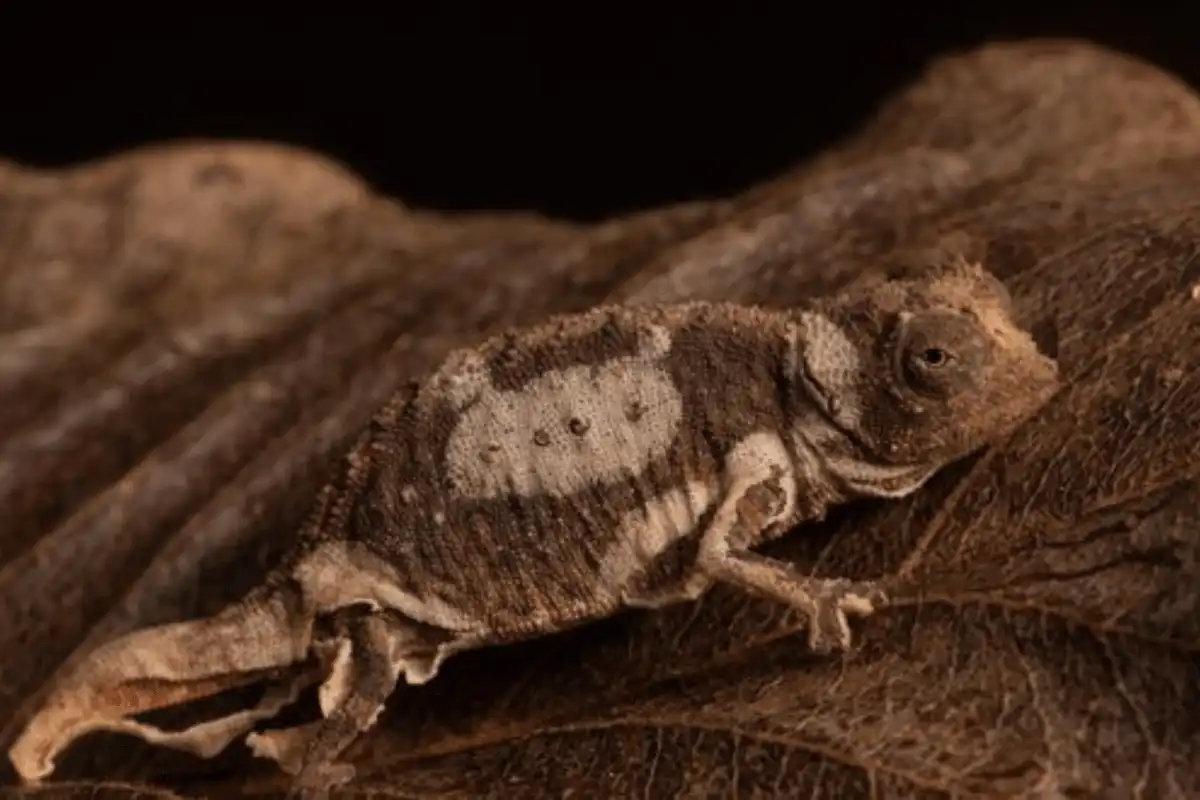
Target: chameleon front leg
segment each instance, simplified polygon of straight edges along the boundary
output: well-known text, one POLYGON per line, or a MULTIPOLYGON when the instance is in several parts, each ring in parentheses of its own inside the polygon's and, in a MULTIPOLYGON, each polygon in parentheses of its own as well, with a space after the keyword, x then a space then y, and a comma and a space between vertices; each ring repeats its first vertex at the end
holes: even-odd
POLYGON ((748 547, 764 538, 763 532, 792 518, 796 502, 797 485, 793 465, 781 440, 761 435, 749 439, 733 451, 727 461, 728 488, 701 540, 697 564, 703 577, 737 586, 741 589, 791 606, 806 615, 809 623, 808 644, 817 653, 849 648, 852 639, 847 615, 868 616, 887 599, 875 582, 816 578, 803 575, 784 563, 751 551, 748 547))

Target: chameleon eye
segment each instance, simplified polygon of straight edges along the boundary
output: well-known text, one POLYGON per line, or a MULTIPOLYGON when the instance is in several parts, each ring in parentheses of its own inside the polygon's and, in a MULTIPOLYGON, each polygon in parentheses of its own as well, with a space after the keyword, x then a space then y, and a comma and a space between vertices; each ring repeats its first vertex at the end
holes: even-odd
POLYGON ((945 311, 933 311, 906 317, 902 320, 900 337, 895 357, 898 376, 908 387, 923 394, 943 396, 965 390, 972 384, 988 359, 988 347, 978 327, 968 315, 945 311))
POLYGON ((936 347, 928 347, 918 355, 923 365, 929 368, 938 368, 948 363, 952 357, 946 350, 936 347))
POLYGON ((946 348, 936 347, 917 347, 908 349, 901 359, 900 372, 905 383, 911 388, 923 394, 936 395, 944 395, 950 388, 946 382, 953 382, 953 375, 956 370, 951 366, 955 359, 946 348))

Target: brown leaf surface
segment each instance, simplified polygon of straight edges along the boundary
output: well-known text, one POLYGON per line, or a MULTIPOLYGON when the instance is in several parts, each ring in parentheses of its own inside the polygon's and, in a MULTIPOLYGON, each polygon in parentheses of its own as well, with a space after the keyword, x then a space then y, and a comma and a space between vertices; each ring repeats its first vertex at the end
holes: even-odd
MULTIPOLYGON (((8 512, 0 548, 0 719, 19 719, 52 670, 84 642, 149 622, 208 611, 246 586, 279 549, 335 455, 389 389, 453 344, 495 327, 617 296, 634 303, 707 296, 782 304, 834 284, 877 259, 910 258, 928 246, 982 255, 1007 280, 1030 323, 1052 322, 1070 387, 1007 444, 947 471, 911 502, 862 504, 777 544, 774 552, 827 575, 885 576, 902 602, 859 626, 857 650, 838 660, 806 655, 797 619, 774 605, 720 589, 695 606, 630 615, 549 640, 457 656, 430 686, 398 692, 378 729, 352 749, 360 779, 344 797, 960 797, 1190 797, 1200 795, 1200 374, 1200 97, 1151 67, 1089 46, 1043 42, 997 46, 940 61, 845 146, 728 202, 672 208, 587 227, 519 215, 436 217, 376 197, 333 164, 280 148, 207 144, 142 153, 56 175, 6 168, 1 176, 0 383, 14 402, 0 414, 0 492, 8 512)), ((135 796, 278 794, 281 776, 237 747, 209 763, 100 735, 73 747, 57 778, 85 782, 26 791, 28 797, 135 796)))

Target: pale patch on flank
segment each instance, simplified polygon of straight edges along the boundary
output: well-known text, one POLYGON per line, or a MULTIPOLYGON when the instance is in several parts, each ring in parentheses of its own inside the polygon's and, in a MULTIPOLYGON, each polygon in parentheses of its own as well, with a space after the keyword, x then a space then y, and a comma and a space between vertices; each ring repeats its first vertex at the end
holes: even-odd
POLYGON ((638 474, 669 448, 682 421, 683 400, 669 373, 657 363, 671 348, 670 332, 659 326, 652 326, 636 354, 595 365, 580 365, 538 376, 521 391, 501 391, 493 387, 486 373, 469 369, 460 376, 444 379, 463 409, 446 448, 446 470, 457 494, 475 499, 488 499, 512 493, 527 497, 541 495, 567 497, 595 484, 613 483, 627 472, 638 474), (640 412, 631 418, 630 409, 636 407, 640 412))
POLYGON ((616 532, 616 542, 605 554, 601 563, 597 584, 600 589, 621 595, 631 580, 638 576, 653 560, 667 550, 672 544, 693 532, 701 518, 717 499, 717 486, 694 480, 685 486, 668 491, 647 503, 645 507, 628 512, 622 519, 616 532))
POLYGON ((858 429, 862 411, 857 389, 857 380, 863 369, 861 357, 855 345, 840 327, 825 315, 813 312, 804 312, 799 315, 804 367, 808 378, 816 383, 827 404, 827 410, 840 425, 847 429, 858 429))
POLYGON ((337 542, 322 545, 300 563, 292 575, 300 584, 305 597, 316 606, 317 614, 362 603, 373 607, 393 610, 410 619, 448 631, 459 632, 476 631, 482 625, 437 598, 418 596, 402 589, 399 576, 393 567, 378 557, 351 543, 337 542))

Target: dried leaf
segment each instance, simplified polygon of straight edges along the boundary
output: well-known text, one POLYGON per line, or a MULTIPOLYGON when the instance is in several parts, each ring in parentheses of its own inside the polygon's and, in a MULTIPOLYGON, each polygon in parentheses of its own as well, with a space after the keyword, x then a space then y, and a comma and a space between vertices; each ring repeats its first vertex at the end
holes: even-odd
POLYGON ((445 218, 414 212, 365 192, 359 182, 313 156, 266 146, 208 144, 138 153, 54 177, 10 168, 6 173, 13 197, 37 196, 31 219, 70 218, 119 176, 122 192, 107 213, 141 219, 133 240, 129 223, 71 229, 72 256, 17 245, 34 234, 13 225, 10 261, 0 273, 1 320, 12 320, 13 337, 70 319, 39 343, 36 358, 0 345, 0 381, 11 377, 10 433, 0 445, 0 494, 7 511, 0 551, 0 607, 5 609, 0 719, 7 723, 0 741, 11 736, 57 666, 90 643, 135 626, 212 611, 254 582, 294 529, 336 457, 392 391, 452 345, 494 328, 593 304, 667 241, 705 224, 717 207, 681 206, 586 229, 527 216, 445 218), (125 318, 142 320, 107 351, 96 352, 94 331, 119 326, 125 318), (26 318, 19 297, 45 283, 44 311, 26 318), (82 312, 74 303, 89 292, 121 298, 82 312), (84 330, 73 326, 89 312, 97 316, 84 330), (164 209, 160 228, 150 219, 156 208, 164 209))
POLYGON ((47 784, 34 788, 27 788, 14 792, 15 796, 40 800, 179 800, 180 795, 164 789, 141 785, 100 782, 62 782, 47 784))
MULTIPOLYGON (((879 263, 955 250, 981 256, 1006 279, 1024 316, 1052 326, 1070 387, 1007 443, 946 471, 909 503, 863 503, 773 545, 774 553, 823 574, 886 578, 900 602, 860 625, 855 652, 829 660, 806 653, 798 618, 775 605, 720 588, 695 606, 632 614, 559 637, 457 656, 429 686, 398 692, 379 727, 351 750, 360 778, 342 797, 908 796, 1194 796, 1200 793, 1200 537, 1200 377, 1193 368, 1200 350, 1200 98, 1149 66, 1083 45, 1051 42, 997 46, 942 60, 846 146, 728 203, 683 207, 596 226, 571 226, 530 218, 437 218, 367 198, 364 211, 345 215, 347 252, 382 252, 384 279, 344 307, 367 309, 381 291, 396 299, 397 313, 322 371, 302 356, 340 316, 328 298, 305 335, 244 311, 252 354, 218 358, 219 387, 199 390, 191 357, 160 389, 169 402, 130 401, 113 421, 162 414, 157 442, 122 461, 95 456, 89 507, 74 500, 26 527, 32 537, 0 550, 0 603, 18 610, 0 630, 4 652, 1 720, 86 636, 204 609, 246 582, 295 520, 297 505, 379 394, 456 342, 499 324, 617 296, 635 302, 709 296, 784 305, 879 263), (252 424, 240 411, 256 379, 288 399, 252 424), (461 271, 474 269, 489 290, 463 293, 461 271), (225 444, 197 457, 195 442, 223 431, 225 444), (166 501, 157 485, 180 486, 166 501)), ((107 737, 79 744, 63 763, 62 777, 120 779, 205 796, 279 795, 281 776, 237 750, 205 763, 107 737)), ((194 322, 221 318, 240 286, 232 272, 207 308, 194 322)), ((16 173, 7 181, 28 194, 51 179, 16 173)), ((294 269, 263 274, 321 276, 297 248, 294 269)), ((96 397, 65 383, 60 394, 91 409, 96 397)), ((58 324, 70 291, 33 323, 58 324)), ((382 273, 365 268, 336 286, 367 285, 382 273)), ((64 460, 28 487, 32 493, 67 470, 64 460)), ((115 447, 99 425, 90 438, 101 451, 115 447)), ((245 296, 283 291, 264 277, 245 296)), ((270 197, 282 209, 293 195, 284 183, 270 197)), ((30 223, 5 223, 0 228, 20 234, 30 223)))

